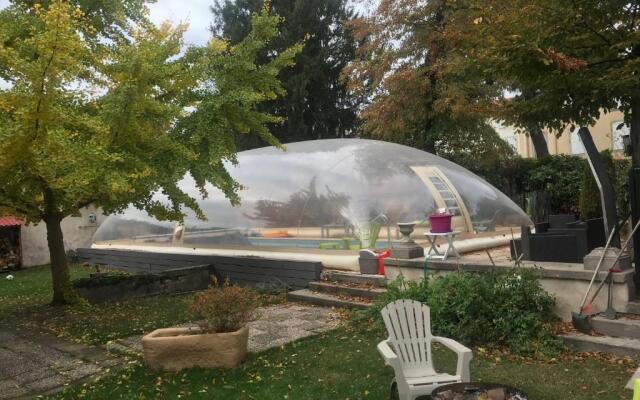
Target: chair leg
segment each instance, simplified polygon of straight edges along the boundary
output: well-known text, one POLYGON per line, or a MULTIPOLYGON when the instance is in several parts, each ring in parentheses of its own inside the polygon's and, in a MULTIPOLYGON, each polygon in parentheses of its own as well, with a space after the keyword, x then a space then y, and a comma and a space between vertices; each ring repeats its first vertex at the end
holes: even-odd
POLYGON ((398 400, 414 400, 413 396, 407 385, 399 385, 394 377, 391 384, 391 399, 398 400))
POLYGON ((390 391, 389 396, 390 400, 400 400, 400 399, 397 382, 396 381, 394 377, 390 385, 390 391))

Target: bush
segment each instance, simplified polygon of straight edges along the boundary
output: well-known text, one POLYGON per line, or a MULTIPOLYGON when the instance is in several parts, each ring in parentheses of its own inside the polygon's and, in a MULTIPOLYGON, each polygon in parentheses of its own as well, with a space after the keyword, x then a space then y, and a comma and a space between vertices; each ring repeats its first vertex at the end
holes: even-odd
POLYGON ((437 277, 432 276, 417 282, 407 281, 401 277, 389 285, 388 292, 378 300, 372 310, 378 317, 383 306, 398 299, 413 299, 427 304, 431 310, 433 334, 453 338, 464 343, 503 346, 518 354, 527 355, 539 352, 551 353, 558 349, 559 343, 550 332, 550 323, 555 319, 552 310, 555 300, 539 286, 536 271, 525 269, 516 269, 506 273, 490 272, 478 274, 457 272, 437 277))
POLYGON ((196 294, 188 306, 194 317, 202 320, 199 324, 200 328, 205 332, 210 333, 216 333, 233 332, 240 329, 253 319, 255 311, 258 305, 258 296, 254 291, 245 287, 230 285, 227 281, 223 286, 213 286, 202 292, 196 294))
MULTIPOLYGON (((600 191, 588 162, 583 162, 583 175, 581 183, 579 202, 581 218, 584 220, 602 217, 602 212, 600 191)), ((609 150, 601 152, 601 158, 604 166, 608 174, 611 183, 614 189, 614 194, 617 196, 622 194, 615 193, 616 188, 620 185, 617 182, 614 160, 609 150)))
MULTIPOLYGON (((587 161, 584 157, 569 155, 552 155, 538 159, 515 157, 504 161, 497 170, 498 179, 494 179, 494 175, 486 176, 482 171, 478 172, 523 208, 527 210, 534 221, 540 221, 550 214, 569 213, 573 212, 585 218, 596 218, 601 215, 600 204, 600 194, 587 161)), ((628 174, 631 162, 627 159, 613 159, 610 151, 603 151, 601 154, 614 188, 619 219, 623 219, 629 212, 628 174)))

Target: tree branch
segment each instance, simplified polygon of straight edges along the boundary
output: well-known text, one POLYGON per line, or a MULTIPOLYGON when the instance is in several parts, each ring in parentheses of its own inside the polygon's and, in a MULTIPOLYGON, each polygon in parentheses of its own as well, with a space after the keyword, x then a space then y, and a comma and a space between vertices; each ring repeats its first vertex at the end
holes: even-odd
POLYGON ((84 200, 76 202, 76 203, 69 207, 65 209, 64 208, 62 212, 65 216, 71 214, 77 210, 84 208, 97 201, 97 199, 93 199, 89 200, 84 200))
POLYGON ((604 60, 593 63, 591 63, 587 64, 587 67, 590 67, 602 64, 609 63, 624 62, 629 60, 630 59, 629 57, 625 57, 625 58, 612 59, 604 60))
MULTIPOLYGON (((40 120, 39 116, 41 109, 45 88, 45 80, 46 76, 56 54, 58 46, 58 40, 60 31, 59 27, 60 17, 59 13, 56 20, 56 27, 54 45, 52 49, 51 54, 42 72, 41 81, 35 113, 35 122, 33 140, 37 138, 40 125, 40 120)), ((58 2, 58 7, 60 7, 61 3, 60 0, 58 2)))

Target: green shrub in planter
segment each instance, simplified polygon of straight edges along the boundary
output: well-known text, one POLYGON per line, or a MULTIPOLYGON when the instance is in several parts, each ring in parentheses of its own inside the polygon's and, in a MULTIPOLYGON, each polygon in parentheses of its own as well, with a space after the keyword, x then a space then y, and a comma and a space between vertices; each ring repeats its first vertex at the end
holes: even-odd
POLYGON ((379 315, 379 310, 390 302, 399 299, 413 299, 425 303, 431 308, 432 328, 434 334, 453 338, 467 344, 475 344, 503 346, 518 354, 529 355, 537 352, 550 353, 555 352, 559 347, 559 342, 554 338, 549 329, 549 323, 555 319, 552 309, 554 302, 553 298, 540 287, 536 271, 525 269, 515 269, 505 273, 489 272, 479 274, 458 272, 436 277, 432 276, 420 281, 407 281, 401 278, 390 284, 387 293, 379 299, 371 311, 379 315))

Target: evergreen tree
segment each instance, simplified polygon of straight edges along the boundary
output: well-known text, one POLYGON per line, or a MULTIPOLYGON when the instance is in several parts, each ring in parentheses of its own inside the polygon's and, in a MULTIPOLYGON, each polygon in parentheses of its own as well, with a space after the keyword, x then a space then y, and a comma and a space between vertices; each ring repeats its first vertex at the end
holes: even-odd
MULTIPOLYGON (((349 94, 340 78, 341 71, 353 57, 356 46, 349 30, 345 28, 345 23, 353 18, 353 11, 348 7, 345 0, 274 0, 269 3, 273 11, 284 18, 279 37, 273 40, 262 56, 261 62, 266 62, 269 58, 305 38, 305 47, 297 57, 295 67, 281 72, 279 76, 287 95, 261 106, 263 110, 285 118, 283 124, 272 129, 273 134, 283 143, 298 141, 349 136, 354 133, 356 126, 357 98, 349 94)), ((242 39, 249 29, 250 15, 262 8, 263 0, 224 0, 216 2, 212 8, 214 23, 211 29, 217 36, 226 38, 233 44, 242 39)), ((256 137, 237 137, 239 149, 246 149, 264 146, 265 142, 256 137)))

